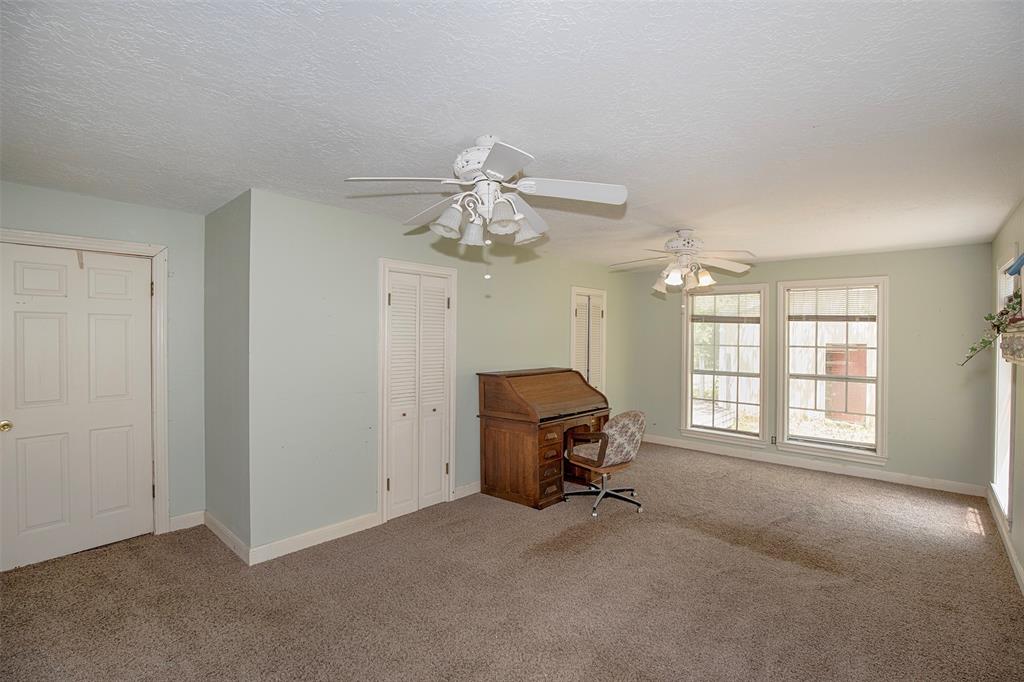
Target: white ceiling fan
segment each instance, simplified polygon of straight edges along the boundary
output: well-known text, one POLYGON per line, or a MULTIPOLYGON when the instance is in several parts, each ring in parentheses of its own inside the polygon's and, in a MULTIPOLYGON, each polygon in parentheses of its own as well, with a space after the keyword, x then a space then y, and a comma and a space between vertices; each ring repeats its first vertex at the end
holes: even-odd
POLYGON ((406 221, 407 226, 428 224, 431 230, 442 237, 460 239, 461 245, 482 246, 491 242, 484 237, 484 230, 496 235, 516 234, 515 245, 533 242, 548 230, 547 224, 521 195, 541 196, 617 205, 623 204, 627 198, 627 189, 623 185, 521 176, 521 170, 535 158, 531 154, 501 142, 495 136, 485 135, 476 139, 475 146, 463 150, 455 159, 452 178, 407 177, 350 177, 345 181, 374 182, 379 181, 432 182, 458 189, 467 188, 433 205, 406 221))
POLYGON ((665 242, 665 250, 644 249, 664 255, 612 264, 610 268, 614 270, 622 270, 639 267, 643 264, 668 258, 669 262, 656 280, 652 288, 661 293, 667 293, 667 286, 681 286, 686 290, 713 285, 715 281, 706 268, 710 267, 742 274, 750 269, 750 265, 732 260, 732 258, 752 259, 756 256, 747 250, 707 251, 703 249, 703 241, 695 236, 693 228, 675 229, 676 235, 665 242))

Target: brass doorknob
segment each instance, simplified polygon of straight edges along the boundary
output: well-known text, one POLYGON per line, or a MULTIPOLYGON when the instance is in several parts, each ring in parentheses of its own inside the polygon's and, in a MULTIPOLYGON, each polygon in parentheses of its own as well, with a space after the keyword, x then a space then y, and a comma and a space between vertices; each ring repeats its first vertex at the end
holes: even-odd
POLYGON ((2 420, 0 423, 0 432, 7 432, 13 428, 13 423, 7 420, 2 420))

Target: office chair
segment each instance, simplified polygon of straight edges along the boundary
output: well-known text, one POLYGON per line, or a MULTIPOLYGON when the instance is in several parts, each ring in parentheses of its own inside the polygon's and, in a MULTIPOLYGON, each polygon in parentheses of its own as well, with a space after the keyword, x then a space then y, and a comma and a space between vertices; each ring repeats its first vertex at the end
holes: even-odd
POLYGON ((630 466, 636 455, 640 446, 645 427, 645 415, 638 411, 627 411, 614 416, 604 426, 601 432, 570 432, 565 457, 571 463, 601 475, 601 486, 589 482, 587 490, 564 492, 563 501, 571 496, 586 495, 597 495, 597 500, 593 503, 592 516, 598 517, 598 506, 607 496, 636 505, 638 513, 643 511, 641 503, 631 498, 636 496, 635 488, 623 488, 609 489, 608 484, 609 476, 630 466), (630 492, 630 497, 623 495, 630 492))

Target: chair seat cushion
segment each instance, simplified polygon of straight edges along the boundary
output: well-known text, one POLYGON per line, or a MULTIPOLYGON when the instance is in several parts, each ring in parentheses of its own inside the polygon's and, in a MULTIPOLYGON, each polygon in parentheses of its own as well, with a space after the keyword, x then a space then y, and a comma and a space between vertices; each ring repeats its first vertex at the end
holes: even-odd
POLYGON ((572 452, 573 456, 582 459, 592 460, 596 464, 600 448, 600 443, 594 442, 575 446, 572 452))

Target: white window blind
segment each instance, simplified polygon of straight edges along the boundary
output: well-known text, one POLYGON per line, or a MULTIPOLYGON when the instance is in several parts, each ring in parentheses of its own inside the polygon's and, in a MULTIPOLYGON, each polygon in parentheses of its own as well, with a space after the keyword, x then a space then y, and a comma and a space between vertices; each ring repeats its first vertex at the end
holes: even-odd
POLYGON ((824 444, 873 451, 878 444, 878 422, 877 418, 879 371, 880 289, 878 285, 837 285, 785 288, 785 339, 784 414, 787 441, 824 444))
POLYGON ((689 412, 687 422, 690 428, 759 437, 761 433, 762 341, 762 294, 758 291, 691 295, 688 308, 688 326, 690 354, 688 365, 689 412))

